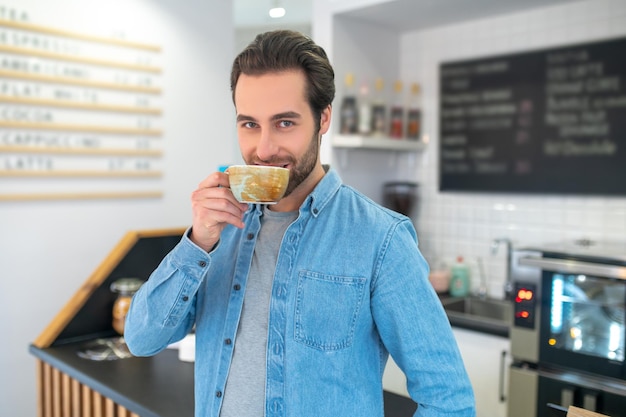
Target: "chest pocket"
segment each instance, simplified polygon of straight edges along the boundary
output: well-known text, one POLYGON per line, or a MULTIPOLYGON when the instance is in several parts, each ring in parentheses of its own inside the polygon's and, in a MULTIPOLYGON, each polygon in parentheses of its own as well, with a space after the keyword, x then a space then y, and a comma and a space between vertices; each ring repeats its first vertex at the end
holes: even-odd
POLYGON ((352 346, 358 314, 363 300, 366 278, 360 277, 352 277, 336 276, 307 271, 299 272, 295 316, 295 340, 308 346, 321 350, 328 351, 343 349, 352 346))

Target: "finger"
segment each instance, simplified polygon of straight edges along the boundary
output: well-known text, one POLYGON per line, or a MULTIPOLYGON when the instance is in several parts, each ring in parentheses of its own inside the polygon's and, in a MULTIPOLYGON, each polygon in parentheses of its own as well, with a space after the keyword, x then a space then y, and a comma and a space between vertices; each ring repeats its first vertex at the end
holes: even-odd
POLYGON ((195 191, 192 196, 192 210, 194 214, 194 218, 198 218, 200 223, 214 225, 220 223, 229 223, 242 228, 242 218, 249 205, 240 203, 236 200, 229 189, 223 188, 209 188, 207 189, 200 189, 195 191))
POLYGON ((221 172, 214 172, 205 178, 198 186, 198 189, 203 188, 224 187, 229 188, 228 174, 221 172))
POLYGON ((206 200, 226 200, 239 209, 239 211, 245 211, 248 207, 247 203, 240 203, 235 197, 230 189, 226 187, 221 186, 219 187, 202 187, 195 190, 192 194, 192 202, 196 201, 199 202, 206 200))

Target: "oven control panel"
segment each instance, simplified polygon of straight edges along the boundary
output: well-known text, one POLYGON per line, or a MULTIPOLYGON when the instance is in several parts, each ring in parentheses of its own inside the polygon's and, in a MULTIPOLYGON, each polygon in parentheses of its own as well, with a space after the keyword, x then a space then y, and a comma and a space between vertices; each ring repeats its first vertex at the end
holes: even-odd
POLYGON ((519 282, 515 284, 514 293, 514 326, 531 329, 535 329, 535 318, 537 294, 536 284, 519 282))

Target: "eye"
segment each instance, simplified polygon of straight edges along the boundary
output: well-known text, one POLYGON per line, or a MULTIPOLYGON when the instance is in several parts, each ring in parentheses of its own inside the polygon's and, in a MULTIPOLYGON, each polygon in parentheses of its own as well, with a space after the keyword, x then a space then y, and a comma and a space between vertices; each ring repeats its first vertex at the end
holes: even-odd
POLYGON ((241 124, 241 127, 245 128, 250 129, 257 127, 257 124, 254 122, 248 121, 241 124))
POLYGON ((289 120, 282 120, 278 122, 278 126, 283 128, 290 127, 294 125, 294 122, 289 120))

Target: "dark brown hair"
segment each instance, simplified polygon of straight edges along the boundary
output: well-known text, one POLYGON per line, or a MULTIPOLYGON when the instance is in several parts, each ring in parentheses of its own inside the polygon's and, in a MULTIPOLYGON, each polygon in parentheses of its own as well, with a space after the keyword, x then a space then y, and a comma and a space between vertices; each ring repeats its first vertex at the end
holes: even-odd
POLYGON ((231 72, 231 90, 234 103, 235 92, 238 79, 242 73, 249 75, 260 75, 273 72, 279 72, 291 70, 303 70, 307 80, 307 88, 306 92, 308 102, 319 128, 322 111, 329 105, 331 105, 335 95, 334 71, 323 48, 314 43, 310 38, 296 31, 284 30, 276 30, 259 34, 234 60, 231 72))

